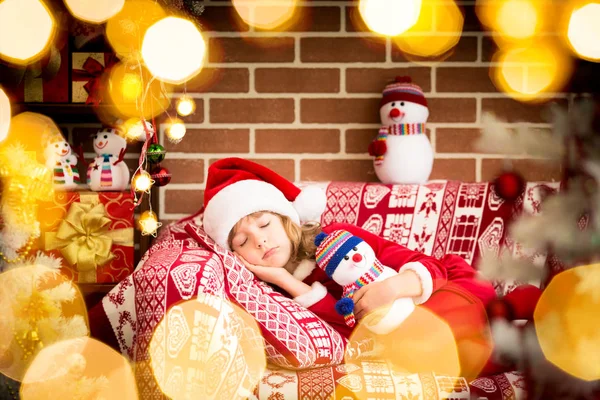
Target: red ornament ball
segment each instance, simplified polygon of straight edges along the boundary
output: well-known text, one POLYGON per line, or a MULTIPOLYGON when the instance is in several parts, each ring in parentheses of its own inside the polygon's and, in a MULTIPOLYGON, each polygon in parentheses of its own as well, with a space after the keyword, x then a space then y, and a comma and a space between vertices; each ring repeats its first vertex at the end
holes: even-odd
POLYGON ((160 166, 156 166, 156 167, 152 169, 150 173, 152 178, 155 181, 154 185, 160 187, 165 186, 170 182, 171 178, 171 173, 165 168, 160 166))
POLYGON ((520 196, 523 191, 525 186, 525 182, 523 178, 519 174, 512 172, 504 172, 496 178, 493 182, 494 189, 497 195, 503 199, 509 201, 514 201, 520 196))

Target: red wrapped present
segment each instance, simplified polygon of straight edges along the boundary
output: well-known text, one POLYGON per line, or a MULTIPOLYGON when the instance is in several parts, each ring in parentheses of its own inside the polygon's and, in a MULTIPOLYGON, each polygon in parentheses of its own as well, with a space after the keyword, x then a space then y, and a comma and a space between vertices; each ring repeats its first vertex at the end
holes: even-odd
POLYGON ((14 91, 15 101, 29 103, 69 103, 69 49, 67 44, 63 44, 60 50, 52 47, 42 59, 33 65, 28 67, 24 74, 22 79, 14 91))
POLYGON ((115 53, 94 53, 74 52, 72 55, 72 80, 71 84, 72 94, 72 102, 98 105, 103 102, 104 89, 104 83, 109 78, 105 73, 109 72, 110 68, 118 62, 115 53))
POLYGON ((57 192, 52 203, 44 203, 40 205, 41 249, 63 259, 63 272, 74 280, 83 283, 104 283, 119 282, 134 271, 134 200, 131 192, 57 192))

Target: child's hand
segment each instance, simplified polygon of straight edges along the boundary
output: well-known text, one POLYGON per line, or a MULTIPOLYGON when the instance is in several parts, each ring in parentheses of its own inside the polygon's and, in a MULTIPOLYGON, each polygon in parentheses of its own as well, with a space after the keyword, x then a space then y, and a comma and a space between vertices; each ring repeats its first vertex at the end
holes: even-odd
POLYGON ((355 306, 354 312, 356 320, 360 320, 372 312, 382 308, 388 306, 398 298, 398 290, 390 285, 389 279, 378 282, 374 282, 364 286, 357 291, 354 296, 355 306))
POLYGON ((264 281, 273 284, 280 286, 280 283, 285 279, 291 275, 285 268, 271 267, 267 267, 253 264, 249 263, 246 259, 236 252, 234 253, 242 262, 255 276, 264 281))

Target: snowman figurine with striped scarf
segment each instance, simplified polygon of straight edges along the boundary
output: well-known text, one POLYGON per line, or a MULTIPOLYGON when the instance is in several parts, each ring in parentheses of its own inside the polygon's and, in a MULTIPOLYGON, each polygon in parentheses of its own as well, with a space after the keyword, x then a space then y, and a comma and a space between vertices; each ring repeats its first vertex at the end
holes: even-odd
POLYGON ((375 172, 380 181, 387 184, 421 184, 428 180, 432 169, 434 157, 432 146, 426 134, 426 125, 429 115, 428 105, 421 88, 412 82, 409 76, 396 77, 394 82, 387 85, 383 92, 383 96, 380 102, 380 119, 382 125, 377 136, 369 146, 369 154, 374 156, 374 166, 375 172))
MULTIPOLYGON (((360 288, 373 282, 381 281, 398 274, 395 270, 383 265, 376 257, 374 251, 370 245, 358 237, 345 230, 335 230, 328 235, 322 231, 315 237, 316 253, 316 263, 329 277, 343 288, 342 298, 335 304, 336 312, 344 317, 346 324, 352 328, 355 324, 353 296, 360 288)), ((401 298, 394 301, 388 310, 378 310, 366 316, 362 323, 373 333, 381 335, 387 334, 399 327, 405 319, 411 315, 415 308, 413 298, 401 298)))
POLYGON ((126 139, 122 136, 118 134, 118 129, 103 129, 93 136, 93 147, 96 154, 94 161, 89 164, 87 172, 87 181, 91 190, 96 191, 121 191, 125 190, 129 182, 130 176, 129 168, 123 160, 127 145, 126 139))
POLYGON ((46 162, 46 166, 53 172, 53 182, 55 189, 62 190, 72 190, 78 187, 80 183, 80 177, 77 165, 79 160, 72 150, 70 145, 61 134, 55 133, 48 137, 44 150, 44 154, 46 162))

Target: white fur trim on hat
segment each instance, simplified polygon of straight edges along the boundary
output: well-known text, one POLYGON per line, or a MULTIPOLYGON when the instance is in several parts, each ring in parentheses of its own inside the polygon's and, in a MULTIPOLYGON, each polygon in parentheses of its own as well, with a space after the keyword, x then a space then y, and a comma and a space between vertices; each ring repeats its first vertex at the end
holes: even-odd
POLYGON ((206 233, 218 244, 229 249, 227 241, 230 231, 239 220, 248 215, 260 211, 271 211, 287 216, 297 224, 301 223, 298 214, 291 202, 286 199, 282 192, 273 185, 263 181, 250 179, 239 181, 231 184, 218 191, 206 205, 203 218, 203 227, 206 233))
POLYGON ((318 282, 314 282, 311 287, 311 291, 308 292, 294 298, 295 301, 304 307, 308 308, 317 303, 324 298, 327 294, 327 290, 322 284, 318 282))
POLYGON ((431 275, 427 268, 423 264, 419 262, 409 262, 401 267, 398 272, 402 272, 407 270, 411 270, 415 272, 419 278, 421 283, 422 292, 421 296, 413 298, 414 303, 418 305, 424 303, 429 299, 432 294, 433 290, 433 283, 431 275))
POLYGON ((319 222, 322 214, 326 207, 327 198, 325 192, 320 187, 312 185, 304 187, 294 201, 293 206, 297 211, 301 222, 319 222))

